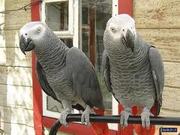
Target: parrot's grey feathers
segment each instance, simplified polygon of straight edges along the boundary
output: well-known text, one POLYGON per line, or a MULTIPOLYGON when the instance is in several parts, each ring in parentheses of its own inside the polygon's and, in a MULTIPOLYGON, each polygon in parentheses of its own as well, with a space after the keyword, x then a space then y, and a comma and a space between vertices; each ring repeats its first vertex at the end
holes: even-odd
MULTIPOLYGON (((53 98, 58 101, 62 103, 64 110, 61 112, 60 121, 63 125, 67 125, 66 119, 67 115, 72 112, 72 108, 76 108, 76 109, 85 111, 85 116, 89 115, 89 112, 86 111, 85 108, 93 107, 100 108, 104 109, 103 103, 103 99, 101 93, 99 83, 95 72, 93 67, 88 58, 83 52, 78 49, 73 47, 69 48, 63 43, 47 25, 41 22, 29 22, 22 27, 20 31, 20 48, 24 55, 26 51, 34 50, 38 60, 37 65, 37 73, 39 77, 39 81, 41 86, 45 93, 53 98)), ((90 122, 86 119, 85 117, 85 121, 90 122)))
POLYGON ((108 91, 113 93, 112 86, 111 87, 112 83, 111 85, 110 71, 110 65, 108 56, 106 50, 103 51, 102 64, 102 71, 105 83, 107 87, 108 91))
MULTIPOLYGON (((61 102, 60 99, 59 101, 55 94, 53 90, 50 86, 47 80, 45 72, 42 67, 40 63, 37 61, 36 68, 37 72, 40 85, 44 92, 49 96, 51 96, 51 97, 59 102, 61 102)), ((80 110, 84 111, 84 107, 83 107, 79 104, 75 104, 77 105, 72 105, 72 108, 79 110, 80 110)))
POLYGON ((91 107, 105 108, 104 107, 102 101, 102 96, 100 91, 100 87, 92 64, 89 61, 85 54, 83 53, 78 49, 74 47, 72 47, 68 52, 66 58, 66 70, 65 75, 67 78, 68 79, 73 82, 73 89, 75 93, 83 99, 83 101, 91 107))
POLYGON ((159 114, 162 103, 162 94, 164 83, 164 75, 163 64, 159 53, 156 48, 154 48, 141 38, 136 31, 135 22, 133 18, 127 14, 120 14, 109 19, 106 26, 103 39, 104 43, 104 47, 107 53, 108 60, 106 56, 104 59, 109 61, 109 65, 105 64, 105 71, 109 71, 111 73, 106 73, 106 82, 108 82, 113 90, 114 95, 116 98, 122 105, 125 111, 122 115, 121 124, 127 126, 127 117, 129 113, 126 108, 130 108, 134 106, 143 107, 142 114, 141 112, 142 125, 145 127, 149 127, 150 123, 149 117, 151 116, 151 112, 150 113, 151 108, 155 108, 152 111, 155 116, 159 114), (111 68, 107 70, 107 65, 111 68))
POLYGON ((57 98, 54 92, 50 86, 47 80, 45 72, 42 67, 40 63, 37 61, 36 68, 38 76, 39 82, 41 86, 41 87, 45 93, 49 96, 50 96, 54 99, 60 102, 57 98))
POLYGON ((162 59, 157 49, 153 47, 152 46, 149 50, 149 58, 151 66, 152 73, 155 87, 156 95, 156 101, 154 101, 158 103, 158 108, 157 115, 159 114, 161 106, 162 106, 162 95, 164 84, 164 69, 162 59))

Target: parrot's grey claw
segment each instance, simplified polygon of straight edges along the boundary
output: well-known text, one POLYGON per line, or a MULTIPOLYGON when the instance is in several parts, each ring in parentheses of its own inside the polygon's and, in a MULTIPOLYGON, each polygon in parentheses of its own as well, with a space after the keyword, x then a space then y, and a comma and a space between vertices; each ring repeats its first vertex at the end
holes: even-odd
POLYGON ((89 117, 90 113, 90 109, 88 105, 85 110, 82 114, 81 119, 81 123, 86 125, 90 125, 90 118, 89 117))
POLYGON ((128 125, 128 119, 131 114, 131 109, 127 108, 129 109, 125 109, 125 110, 121 112, 120 121, 121 128, 122 127, 127 127, 128 125))
POLYGON ((88 113, 84 113, 83 111, 81 118, 81 122, 82 124, 89 125, 90 124, 89 115, 88 113))
POLYGON ((67 126, 68 124, 66 120, 67 116, 67 115, 71 113, 71 111, 68 111, 66 110, 62 112, 61 113, 59 120, 62 125, 67 126))
POLYGON ((142 127, 149 129, 150 127, 150 116, 153 116, 153 114, 151 113, 149 109, 145 108, 144 108, 142 113, 141 114, 142 127))

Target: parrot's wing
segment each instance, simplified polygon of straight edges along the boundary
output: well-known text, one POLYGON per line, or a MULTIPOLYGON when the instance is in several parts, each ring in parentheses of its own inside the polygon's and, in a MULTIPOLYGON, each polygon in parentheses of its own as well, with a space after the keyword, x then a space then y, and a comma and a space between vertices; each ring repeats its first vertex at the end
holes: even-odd
POLYGON ((156 97, 157 107, 158 111, 157 109, 157 115, 159 114, 161 106, 162 106, 162 93, 164 86, 164 68, 162 60, 160 55, 157 49, 153 47, 150 47, 149 52, 149 58, 151 66, 152 73, 155 86, 156 97))
MULTIPOLYGON (((47 80, 45 72, 42 67, 40 63, 37 61, 36 68, 37 72, 40 85, 43 90, 47 95, 52 97, 54 99, 61 103, 60 99, 59 101, 55 94, 53 90, 50 86, 47 80)), ((72 108, 79 110, 84 110, 84 108, 79 104, 75 104, 77 105, 72 105, 72 108)))
POLYGON ((108 90, 113 93, 111 85, 110 72, 110 67, 109 58, 107 54, 106 50, 104 50, 102 60, 102 70, 104 78, 104 80, 108 90))
POLYGON ((36 68, 38 76, 39 82, 41 86, 41 87, 45 93, 49 96, 50 96, 56 100, 59 101, 56 96, 54 92, 50 86, 47 80, 45 72, 42 67, 40 63, 37 61, 36 68))
POLYGON ((45 93, 49 96, 50 96, 54 99, 60 102, 57 98, 54 92, 50 86, 47 80, 45 72, 42 67, 40 63, 37 61, 36 68, 38 76, 39 82, 41 86, 41 87, 45 93))
POLYGON ((73 87, 74 93, 82 98, 85 103, 91 107, 93 107, 104 108, 103 103, 102 95, 100 89, 99 83, 94 69, 92 64, 91 64, 89 60, 84 53, 80 50, 74 47, 72 47, 67 54, 66 59, 66 68, 65 75, 70 82, 71 80, 73 87))

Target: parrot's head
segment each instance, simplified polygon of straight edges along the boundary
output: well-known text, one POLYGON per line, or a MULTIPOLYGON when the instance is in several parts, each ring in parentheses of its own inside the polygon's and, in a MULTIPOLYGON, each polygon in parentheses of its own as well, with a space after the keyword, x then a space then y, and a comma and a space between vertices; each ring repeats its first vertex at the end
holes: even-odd
POLYGON ((105 48, 114 49, 124 50, 128 48, 131 49, 132 53, 134 50, 134 41, 136 37, 136 33, 135 22, 133 18, 127 14, 119 14, 121 15, 114 16, 109 19, 106 25, 106 28, 104 34, 104 44, 105 48))
POLYGON ((40 43, 44 40, 43 37, 45 34, 47 30, 47 26, 41 22, 37 21, 38 22, 30 22, 24 25, 20 30, 20 47, 21 51, 25 54, 26 51, 30 51, 32 50, 40 44, 38 43, 40 43))

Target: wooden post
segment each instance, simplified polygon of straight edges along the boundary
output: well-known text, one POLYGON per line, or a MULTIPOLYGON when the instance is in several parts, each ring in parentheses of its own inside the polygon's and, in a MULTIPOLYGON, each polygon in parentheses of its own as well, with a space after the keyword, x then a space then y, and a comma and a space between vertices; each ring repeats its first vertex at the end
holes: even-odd
POLYGON ((95 27, 96 22, 95 24, 96 18, 96 8, 93 4, 92 7, 91 5, 88 12, 88 16, 89 32, 88 45, 89 55, 90 61, 91 61, 93 65, 95 65, 96 57, 96 46, 95 42, 96 36, 95 37, 96 33, 95 34, 96 25, 95 27))
POLYGON ((121 14, 125 13, 130 15, 131 17, 133 14, 133 0, 118 0, 118 13, 121 14))
MULTIPOLYGON (((36 62, 36 58, 34 52, 32 52, 32 78, 33 84, 32 82, 33 88, 33 114, 34 124, 35 134, 38 135, 43 135, 43 131, 42 116, 42 94, 38 79, 37 78, 35 74, 36 68, 35 69, 36 62)), ((40 12, 40 6, 41 2, 36 0, 32 0, 30 1, 34 4, 31 5, 31 20, 34 21, 39 21, 40 19, 40 15, 39 10, 40 12)))

